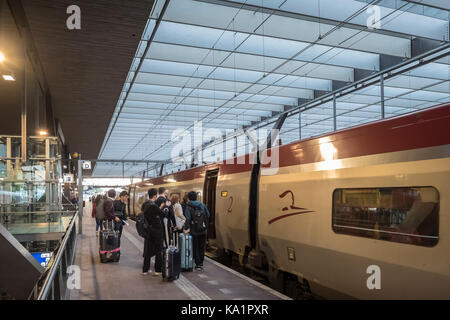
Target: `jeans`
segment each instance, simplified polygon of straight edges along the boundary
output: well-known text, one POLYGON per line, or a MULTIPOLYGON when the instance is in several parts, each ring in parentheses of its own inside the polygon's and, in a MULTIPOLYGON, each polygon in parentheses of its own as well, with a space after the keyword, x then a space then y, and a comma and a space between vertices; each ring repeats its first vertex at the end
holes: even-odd
POLYGON ((206 234, 202 234, 204 235, 192 235, 193 245, 193 251, 194 259, 196 266, 203 266, 204 256, 206 244, 206 234))
POLYGON ((145 239, 144 253, 144 257, 143 272, 148 272, 150 268, 150 261, 152 256, 155 256, 155 272, 162 272, 162 257, 163 243, 163 239, 159 237, 154 237, 150 236, 149 238, 145 239))
POLYGON ((95 218, 96 220, 96 231, 100 230, 98 229, 103 230, 102 219, 95 218))

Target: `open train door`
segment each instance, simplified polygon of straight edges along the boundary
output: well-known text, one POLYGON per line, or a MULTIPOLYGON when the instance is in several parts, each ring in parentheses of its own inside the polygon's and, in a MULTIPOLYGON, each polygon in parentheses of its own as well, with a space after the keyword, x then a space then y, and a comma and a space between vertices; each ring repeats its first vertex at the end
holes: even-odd
POLYGON ((216 196, 216 189, 219 169, 213 169, 215 170, 210 170, 206 172, 204 188, 204 200, 207 207, 210 213, 209 223, 207 229, 207 235, 208 239, 216 239, 215 222, 215 218, 216 196))

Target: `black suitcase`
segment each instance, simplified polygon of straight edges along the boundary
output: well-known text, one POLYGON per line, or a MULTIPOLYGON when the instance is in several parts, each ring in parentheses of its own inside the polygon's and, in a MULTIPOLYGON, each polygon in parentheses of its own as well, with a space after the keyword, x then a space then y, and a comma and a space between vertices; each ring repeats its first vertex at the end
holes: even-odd
POLYGON ((108 262, 118 262, 120 259, 120 255, 119 236, 118 231, 115 231, 112 221, 103 221, 103 230, 100 231, 99 238, 99 251, 100 259, 101 263, 108 262))
POLYGON ((167 280, 172 281, 178 279, 181 272, 181 253, 179 249, 175 245, 175 236, 172 245, 169 241, 169 231, 167 225, 167 220, 168 219, 164 218, 165 234, 166 246, 163 250, 162 255, 163 255, 162 262, 162 274, 163 280, 167 280))

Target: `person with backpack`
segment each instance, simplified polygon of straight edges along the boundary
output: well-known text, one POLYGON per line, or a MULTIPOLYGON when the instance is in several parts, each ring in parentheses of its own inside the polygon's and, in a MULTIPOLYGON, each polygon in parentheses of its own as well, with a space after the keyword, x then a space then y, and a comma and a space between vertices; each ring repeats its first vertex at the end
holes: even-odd
POLYGON ((197 193, 194 191, 190 191, 188 194, 188 203, 184 214, 186 218, 186 221, 183 229, 185 233, 189 232, 192 236, 194 260, 196 265, 196 270, 203 271, 203 265, 206 242, 206 237, 207 227, 210 215, 209 211, 205 205, 197 200, 197 193))
POLYGON ((155 271, 153 275, 156 276, 161 275, 162 269, 162 259, 163 243, 164 231, 162 221, 163 214, 162 209, 167 203, 161 203, 159 207, 155 203, 157 199, 158 191, 156 188, 150 188, 148 192, 149 200, 142 204, 141 211, 144 216, 146 225, 148 230, 144 241, 144 258, 142 275, 149 275, 151 257, 155 255, 155 271))
POLYGON ((127 221, 126 210, 126 205, 128 197, 128 195, 127 191, 122 191, 119 195, 119 199, 114 200, 113 203, 114 209, 114 213, 115 217, 119 218, 120 222, 115 221, 115 224, 114 229, 118 231, 119 233, 119 245, 123 229, 123 224, 124 226, 126 219, 127 221))
POLYGON ((107 220, 112 220, 116 222, 120 222, 120 218, 116 216, 115 215, 114 204, 114 200, 116 196, 116 192, 113 188, 107 191, 107 192, 103 202, 103 209, 106 221, 107 220))

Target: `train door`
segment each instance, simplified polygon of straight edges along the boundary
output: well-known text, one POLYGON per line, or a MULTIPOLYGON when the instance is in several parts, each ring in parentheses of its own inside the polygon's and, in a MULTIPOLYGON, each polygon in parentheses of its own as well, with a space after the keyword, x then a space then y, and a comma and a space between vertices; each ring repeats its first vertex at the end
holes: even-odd
POLYGON ((219 169, 213 169, 215 170, 210 170, 206 172, 204 188, 204 201, 210 213, 210 217, 207 230, 207 235, 209 239, 216 239, 215 222, 215 218, 216 196, 216 189, 219 169))

